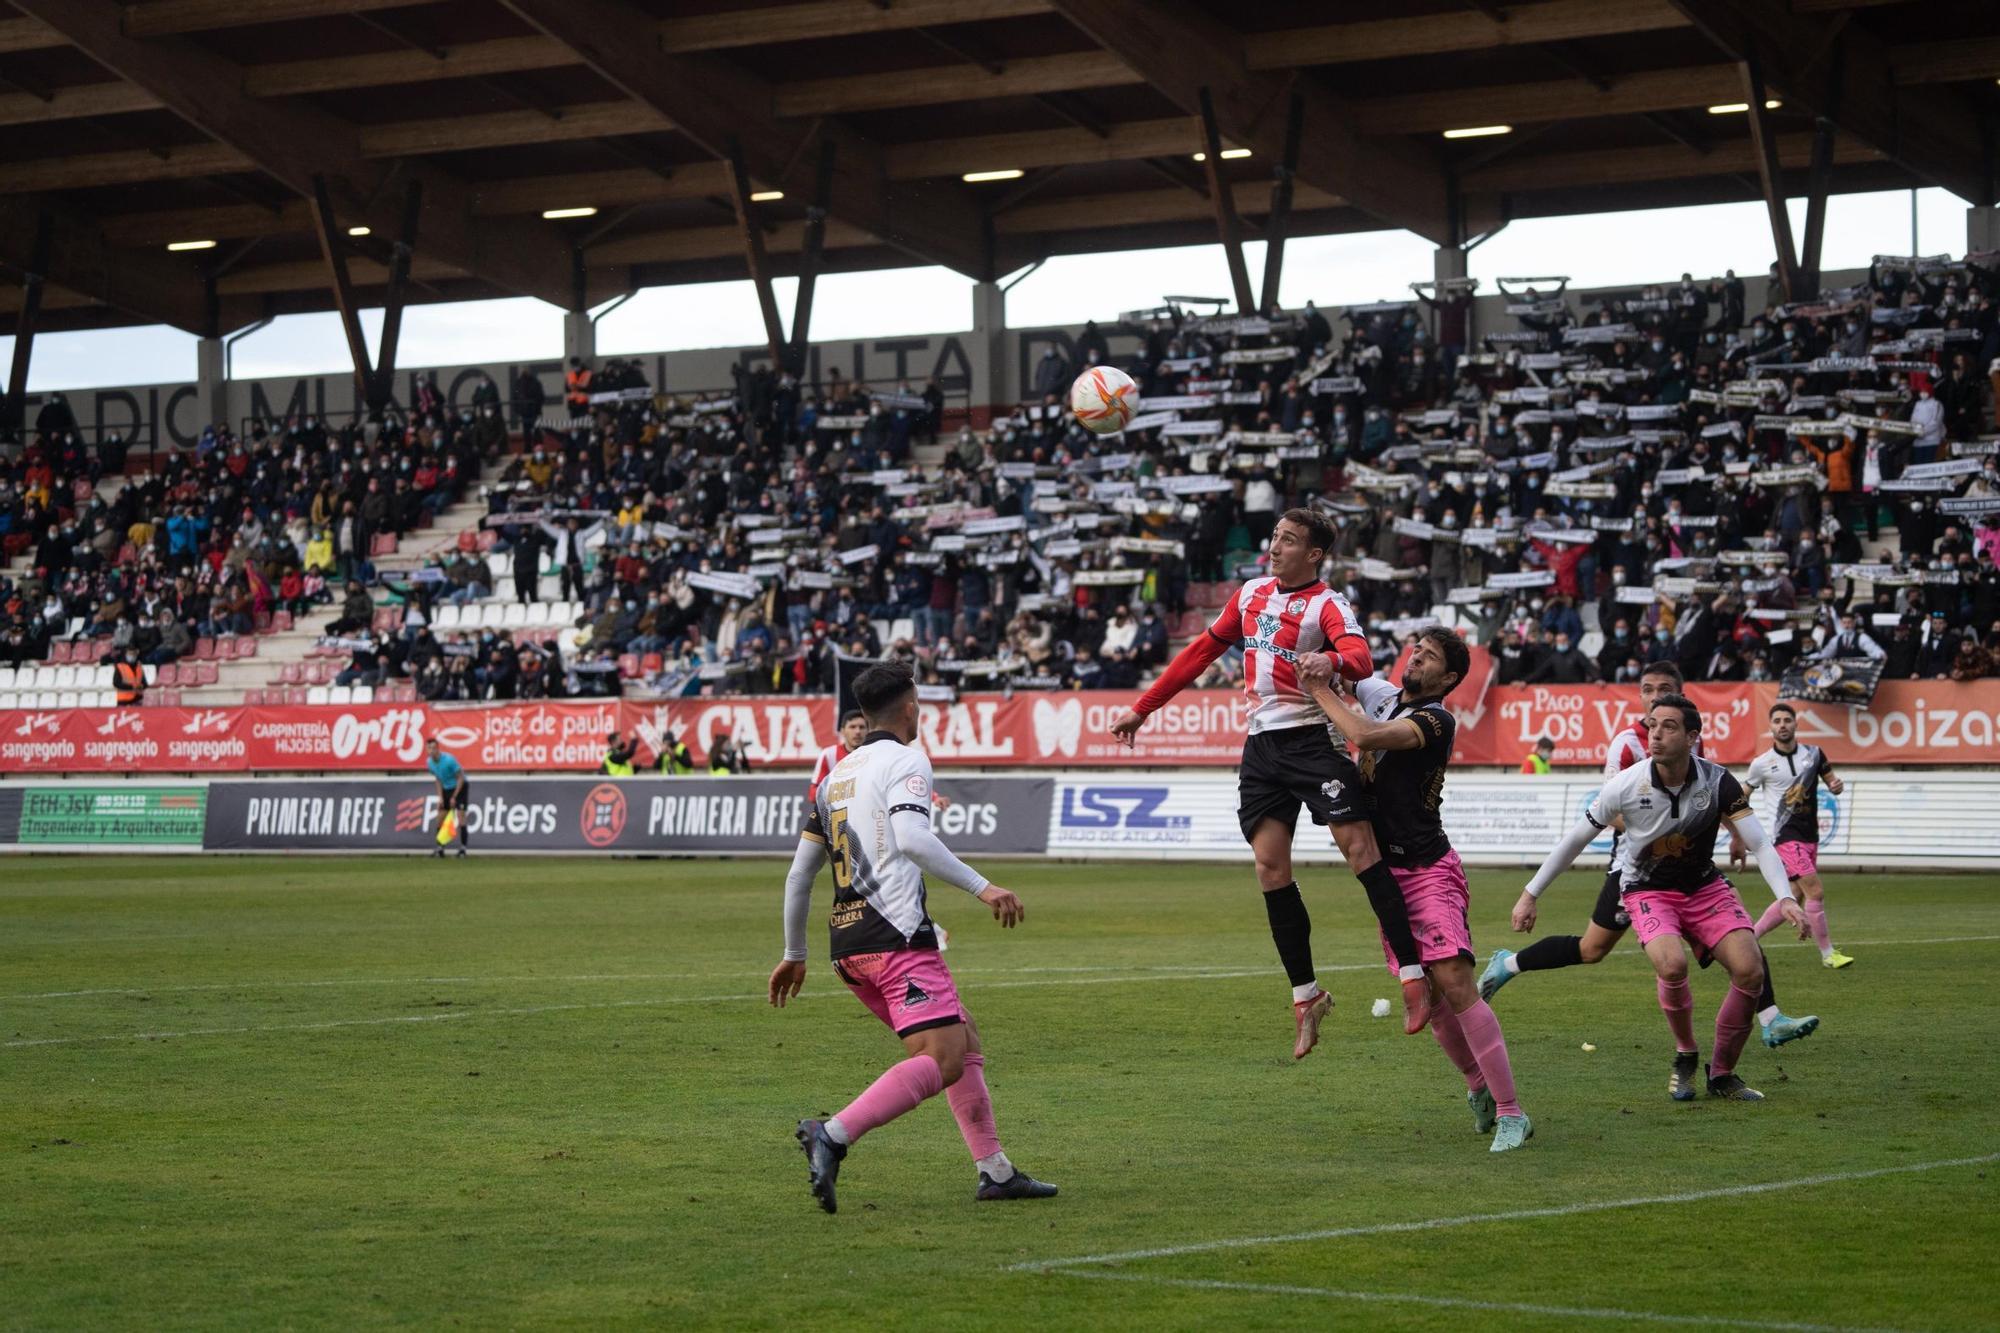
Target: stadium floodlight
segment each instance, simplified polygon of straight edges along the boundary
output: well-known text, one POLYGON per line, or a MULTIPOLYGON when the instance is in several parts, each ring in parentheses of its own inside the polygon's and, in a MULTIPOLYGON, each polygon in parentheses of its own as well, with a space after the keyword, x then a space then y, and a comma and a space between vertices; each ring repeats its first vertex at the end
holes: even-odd
POLYGON ((1024 174, 1023 169, 1011 168, 969 172, 962 174, 962 180, 966 183, 980 183, 1020 179, 1024 174))
POLYGON ((351 237, 364 237, 372 234, 372 229, 365 225, 358 225, 347 228, 346 234, 351 237))
MULTIPOLYGON (((1748 102, 1711 105, 1706 108, 1708 114, 1717 115, 1746 113, 1749 109, 1748 102)), ((1780 109, 1782 102, 1776 99, 1767 99, 1764 103, 1765 109, 1770 110, 1780 109)))
POLYGON ((544 220, 558 220, 594 217, 599 210, 593 206, 579 206, 544 210, 541 215, 544 220))
POLYGON ((785 199, 785 193, 781 190, 764 190, 754 192, 749 196, 750 202, 775 202, 785 199))
POLYGON ((1500 124, 1474 127, 1451 129, 1443 131, 1443 137, 1451 140, 1498 136, 1513 133, 1512 125, 1500 124))
POLYGON ((201 251, 215 248, 218 244, 217 240, 209 239, 179 241, 166 244, 166 249, 171 252, 201 251))
MULTIPOLYGON (((1245 148, 1229 148, 1221 151, 1220 160, 1236 160, 1250 157, 1254 154, 1252 150, 1245 148)), ((1192 155, 1192 160, 1196 162, 1206 162, 1206 156, 1205 152, 1197 152, 1192 155)))

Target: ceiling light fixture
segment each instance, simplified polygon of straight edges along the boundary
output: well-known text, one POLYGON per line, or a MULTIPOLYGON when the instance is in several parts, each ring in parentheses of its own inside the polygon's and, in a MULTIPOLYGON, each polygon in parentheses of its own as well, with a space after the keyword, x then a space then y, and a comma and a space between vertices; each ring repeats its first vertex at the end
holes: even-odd
MULTIPOLYGON (((1706 108, 1708 114, 1715 115, 1735 114, 1746 113, 1749 107, 1747 102, 1712 105, 1706 108)), ((1766 110, 1774 110, 1782 107, 1782 102, 1776 99, 1767 99, 1764 104, 1766 110)))
POLYGON ((351 237, 364 237, 371 234, 371 228, 364 225, 356 225, 348 228, 346 234, 351 237))
MULTIPOLYGON (((1222 150, 1220 155, 1221 160, 1237 160, 1253 156, 1253 151, 1246 148, 1231 148, 1222 150)), ((1206 162, 1206 156, 1205 152, 1197 152, 1192 155, 1192 160, 1196 162, 1206 162)))
POLYGON ((749 197, 751 202, 773 202, 785 199, 785 193, 781 190, 764 190, 751 193, 749 197))
POLYGON ((1443 131, 1443 137, 1449 140, 1490 137, 1513 133, 1513 126, 1503 124, 1486 126, 1452 129, 1443 131))
POLYGON ((212 239, 178 241, 167 244, 166 249, 171 252, 201 251, 215 248, 219 242, 212 239))
POLYGON ((966 183, 980 183, 1009 180, 1021 178, 1024 174, 1023 169, 1000 169, 994 170, 968 172, 962 175, 962 180, 966 183))
POLYGON ((582 206, 550 209, 543 211, 541 215, 544 220, 559 220, 591 217, 597 214, 598 210, 595 206, 582 206))

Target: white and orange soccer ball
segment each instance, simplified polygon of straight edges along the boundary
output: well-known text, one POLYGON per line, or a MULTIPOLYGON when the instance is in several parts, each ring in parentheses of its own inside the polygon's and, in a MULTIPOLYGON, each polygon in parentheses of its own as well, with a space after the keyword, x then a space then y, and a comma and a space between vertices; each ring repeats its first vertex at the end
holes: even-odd
POLYGON ((1069 404, 1079 423, 1086 429, 1098 435, 1122 431, 1133 416, 1139 404, 1139 391, 1133 380, 1121 370, 1107 366, 1092 366, 1084 371, 1073 383, 1069 393, 1069 404))

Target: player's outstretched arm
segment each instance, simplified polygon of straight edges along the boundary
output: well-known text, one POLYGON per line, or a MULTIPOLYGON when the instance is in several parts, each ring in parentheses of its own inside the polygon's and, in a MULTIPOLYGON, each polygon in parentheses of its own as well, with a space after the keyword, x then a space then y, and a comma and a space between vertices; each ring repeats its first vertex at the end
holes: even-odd
POLYGON ((1756 859, 1759 870, 1780 906, 1781 914, 1798 931, 1800 940, 1807 937, 1808 925, 1803 909, 1792 892, 1784 865, 1755 814, 1746 809, 1731 817, 1732 830, 1756 859))
POLYGON ((925 874, 961 889, 988 905, 1002 926, 1010 928, 1025 918, 1025 908, 1013 893, 996 885, 962 861, 940 841, 932 830, 926 812, 909 808, 899 808, 891 812, 891 821, 898 845, 925 874))
POLYGON ((1147 718, 1193 682, 1211 665, 1228 651, 1231 645, 1210 628, 1185 646, 1169 664, 1158 680, 1141 696, 1132 709, 1120 716, 1111 727, 1112 734, 1120 743, 1131 746, 1147 718))
POLYGON ((784 922, 785 948, 783 960, 775 967, 769 980, 769 1002, 776 1007, 782 1007, 799 993, 806 976, 806 933, 812 883, 825 863, 827 851, 825 844, 816 837, 806 836, 801 838, 786 880, 783 918, 784 922))
POLYGON ((1576 858, 1605 826, 1586 814, 1563 838, 1548 856, 1524 890, 1521 901, 1514 908, 1512 924, 1518 932, 1532 929, 1535 919, 1535 902, 1557 875, 1571 866, 1576 858))

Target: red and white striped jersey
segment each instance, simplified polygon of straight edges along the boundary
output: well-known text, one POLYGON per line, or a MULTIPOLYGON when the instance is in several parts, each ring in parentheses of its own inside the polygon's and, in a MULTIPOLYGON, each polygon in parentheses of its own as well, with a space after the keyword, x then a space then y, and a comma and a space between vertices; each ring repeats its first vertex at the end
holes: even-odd
MULTIPOLYGON (((1603 771, 1606 777, 1611 777, 1628 768, 1649 758, 1648 725, 1642 716, 1613 737, 1608 747, 1603 771)), ((1704 754, 1701 735, 1694 737, 1693 751, 1698 757, 1704 754)))
POLYGON ((822 750, 816 761, 809 787, 808 798, 809 802, 815 799, 820 784, 836 765, 850 753, 841 742, 836 742, 822 750))
POLYGON ((1325 652, 1334 656, 1341 674, 1352 681, 1372 674, 1372 664, 1361 625, 1346 599, 1319 581, 1291 590, 1281 589, 1275 576, 1248 581, 1208 630, 1216 639, 1245 648, 1244 687, 1253 704, 1248 726, 1250 734, 1309 725, 1328 725, 1323 709, 1299 685, 1296 664, 1301 653, 1325 652))

